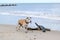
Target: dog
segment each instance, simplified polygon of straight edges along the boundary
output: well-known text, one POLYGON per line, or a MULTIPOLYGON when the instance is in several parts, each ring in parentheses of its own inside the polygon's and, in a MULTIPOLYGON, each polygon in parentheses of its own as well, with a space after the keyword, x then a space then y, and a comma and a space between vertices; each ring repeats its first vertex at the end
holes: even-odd
POLYGON ((20 26, 21 27, 26 29, 27 28, 29 23, 31 23, 31 17, 26 17, 28 18, 18 20, 18 26, 16 27, 17 31, 20 30, 20 26))

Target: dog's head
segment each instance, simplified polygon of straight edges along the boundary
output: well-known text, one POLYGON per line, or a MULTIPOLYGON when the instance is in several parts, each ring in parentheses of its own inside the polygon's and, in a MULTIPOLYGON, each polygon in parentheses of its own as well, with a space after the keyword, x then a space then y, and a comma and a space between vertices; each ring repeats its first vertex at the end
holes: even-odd
POLYGON ((31 17, 27 17, 26 19, 26 23, 31 23, 31 17))

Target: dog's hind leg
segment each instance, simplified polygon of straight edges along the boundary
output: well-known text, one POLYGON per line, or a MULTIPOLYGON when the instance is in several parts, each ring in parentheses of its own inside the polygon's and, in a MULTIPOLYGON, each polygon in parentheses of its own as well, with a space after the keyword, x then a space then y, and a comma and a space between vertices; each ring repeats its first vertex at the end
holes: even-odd
POLYGON ((21 29, 19 28, 22 26, 18 25, 17 25, 16 29, 17 31, 21 29))

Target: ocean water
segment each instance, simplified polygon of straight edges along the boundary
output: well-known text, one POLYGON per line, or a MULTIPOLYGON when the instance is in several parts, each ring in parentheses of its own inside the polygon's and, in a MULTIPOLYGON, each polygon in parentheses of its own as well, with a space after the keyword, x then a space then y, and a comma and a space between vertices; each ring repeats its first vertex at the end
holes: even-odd
POLYGON ((53 30, 59 30, 60 32, 60 3, 17 3, 17 6, 0 6, 0 24, 8 24, 17 25, 19 23, 17 23, 19 19, 26 18, 28 16, 32 17, 31 21, 32 19, 32 23, 29 24, 29 27, 35 27, 33 28, 37 27, 35 24, 36 21, 39 25, 42 25, 47 28, 49 28, 53 30))

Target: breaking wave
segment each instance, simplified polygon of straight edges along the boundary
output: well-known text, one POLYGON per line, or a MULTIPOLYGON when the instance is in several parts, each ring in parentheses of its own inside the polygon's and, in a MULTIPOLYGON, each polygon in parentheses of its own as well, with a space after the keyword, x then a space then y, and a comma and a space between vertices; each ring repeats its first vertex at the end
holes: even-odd
POLYGON ((56 20, 60 20, 60 16, 55 14, 45 13, 41 12, 37 12, 27 11, 15 11, 11 12, 0 12, 0 15, 7 15, 20 16, 25 16, 36 17, 49 19, 56 20))

